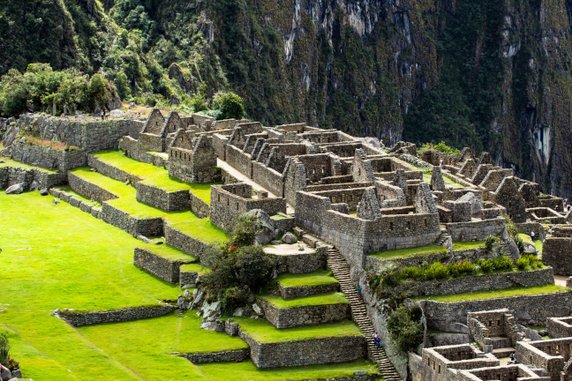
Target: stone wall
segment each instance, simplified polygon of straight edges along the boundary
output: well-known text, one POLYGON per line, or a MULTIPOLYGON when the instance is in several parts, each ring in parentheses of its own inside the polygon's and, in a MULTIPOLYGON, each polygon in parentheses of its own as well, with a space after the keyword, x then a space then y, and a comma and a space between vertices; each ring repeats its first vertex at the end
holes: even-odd
POLYGON ((557 338, 572 337, 572 317, 568 317, 556 318, 547 318, 547 330, 549 335, 553 338, 557 338))
POLYGON ((465 222, 452 223, 446 224, 447 231, 452 237, 453 241, 484 241, 489 235, 498 235, 502 233, 504 229, 504 219, 500 217, 492 220, 488 220, 465 222))
POLYGON ((332 283, 332 284, 312 286, 308 286, 292 287, 284 288, 279 283, 279 291, 282 298, 286 299, 290 299, 322 294, 339 291, 339 283, 332 283))
POLYGON ((286 200, 282 198, 264 198, 252 199, 252 186, 245 184, 229 184, 231 185, 215 186, 211 186, 211 195, 210 216, 212 223, 228 231, 232 230, 239 217, 243 214, 254 209, 262 209, 271 216, 280 213, 286 213, 286 200), (247 189, 241 193, 237 193, 237 189, 241 187, 247 189))
POLYGON ((273 255, 276 259, 278 263, 277 268, 279 273, 289 273, 298 274, 312 272, 326 267, 327 261, 327 247, 319 247, 314 252, 306 253, 299 253, 287 255, 273 255))
POLYGON ((241 336, 249 345, 251 350, 250 355, 253 362, 258 368, 263 369, 283 367, 292 367, 321 364, 340 363, 363 359, 367 354, 365 338, 363 336, 347 337, 335 337, 301 341, 295 341, 280 343, 259 343, 243 332, 241 332, 241 336))
POLYGON ((171 246, 183 252, 199 258, 202 254, 209 246, 208 244, 187 235, 178 230, 174 227, 168 224, 165 224, 164 229, 164 234, 166 243, 171 246))
POLYGON ((140 235, 148 237, 159 237, 163 236, 163 222, 162 218, 146 218, 138 219, 115 207, 106 202, 104 202, 102 206, 101 219, 108 223, 125 231, 136 237, 140 235))
POLYGON ((228 350, 213 352, 205 352, 185 353, 178 355, 185 358, 195 364, 221 363, 236 362, 242 362, 247 360, 250 356, 250 348, 243 348, 245 349, 228 350))
POLYGON ((271 168, 269 168, 261 163, 255 162, 252 165, 252 177, 253 181, 261 186, 266 189, 277 197, 284 197, 284 179, 282 174, 271 168))
POLYGON ((169 283, 179 283, 180 267, 181 265, 191 263, 195 261, 194 257, 189 256, 188 260, 172 260, 158 255, 142 248, 135 248, 134 253, 134 265, 139 268, 144 270, 169 283))
POLYGON ((191 192, 189 194, 190 199, 189 200, 189 205, 191 210, 197 217, 202 218, 208 217, 210 214, 210 206, 205 202, 201 199, 196 196, 191 192))
POLYGON ((15 142, 12 146, 11 153, 14 160, 35 166, 58 171, 64 173, 72 169, 84 166, 88 163, 85 151, 80 149, 74 149, 66 150, 31 144, 23 142, 15 142))
POLYGON ((66 175, 64 174, 52 173, 38 169, 27 169, 15 167, 0 167, 0 188, 5 189, 13 185, 22 183, 24 186, 24 190, 27 191, 31 189, 34 182, 37 182, 37 188, 40 189, 44 188, 48 189, 54 186, 64 184, 66 181, 66 175))
POLYGON ((257 302, 262 307, 266 319, 278 329, 283 329, 301 326, 320 324, 328 323, 347 319, 350 317, 349 304, 345 303, 322 305, 310 305, 281 309, 274 306, 274 305, 262 298, 258 298, 257 302))
POLYGON ((93 168, 98 172, 106 176, 125 183, 128 179, 131 184, 134 184, 142 180, 140 178, 130 173, 117 168, 113 166, 107 164, 99 160, 92 155, 88 155, 88 165, 93 168))
POLYGON ((99 202, 107 201, 118 197, 116 195, 97 185, 93 183, 86 181, 72 172, 68 172, 68 183, 72 190, 81 195, 89 199, 99 202))
POLYGON ((560 275, 568 276, 572 275, 572 238, 558 237, 548 237, 544 242, 543 246, 542 257, 543 262, 548 265, 553 267, 555 274, 560 275))
POLYGON ((139 143, 139 141, 129 136, 124 136, 119 142, 119 148, 126 153, 127 156, 138 161, 154 165, 160 167, 165 167, 167 164, 167 160, 159 155, 147 152, 143 149, 139 143))
POLYGON ((164 211, 171 212, 187 210, 190 208, 190 194, 188 190, 184 190, 171 192, 165 190, 146 183, 144 181, 135 183, 135 188, 137 191, 136 197, 138 201, 154 207, 164 211))
POLYGON ((156 305, 136 307, 126 308, 117 310, 103 311, 87 311, 87 312, 63 309, 59 311, 58 316, 69 324, 74 327, 79 327, 99 324, 125 322, 160 317, 173 312, 177 307, 165 304, 160 305, 156 305))
POLYGON ((231 145, 226 145, 226 153, 225 155, 227 163, 249 178, 252 178, 252 159, 250 155, 245 153, 241 150, 231 145))
POLYGON ((366 220, 331 210, 332 204, 329 198, 316 195, 305 192, 298 192, 296 200, 297 211, 296 220, 299 225, 337 247, 342 254, 354 269, 364 269, 367 253, 383 250, 421 246, 433 243, 440 233, 438 213, 430 214, 384 215, 379 219, 373 220, 366 220))
POLYGON ((18 128, 25 133, 40 137, 41 139, 59 141, 69 146, 76 146, 88 152, 113 149, 117 149, 119 140, 123 136, 128 135, 137 138, 145 123, 133 120, 118 120, 112 119, 104 121, 95 120, 91 121, 77 120, 49 116, 44 114, 39 115, 37 114, 33 115, 29 114, 20 116, 17 122, 18 128))
POLYGON ((466 324, 467 312, 472 311, 494 310, 503 308, 507 308, 513 311, 516 319, 523 324, 543 325, 548 317, 555 317, 572 315, 572 292, 562 292, 560 293, 537 295, 524 295, 516 297, 507 297, 491 299, 457 302, 440 302, 427 300, 418 302, 423 309, 428 323, 428 328, 437 330, 448 331, 453 323, 459 323, 466 324))
POLYGON ((504 289, 514 287, 529 287, 553 284, 554 281, 552 268, 548 268, 531 271, 523 271, 473 276, 467 276, 445 280, 422 282, 416 282, 406 283, 396 287, 395 291, 402 295, 407 295, 407 297, 428 296, 459 294, 472 292, 504 289))

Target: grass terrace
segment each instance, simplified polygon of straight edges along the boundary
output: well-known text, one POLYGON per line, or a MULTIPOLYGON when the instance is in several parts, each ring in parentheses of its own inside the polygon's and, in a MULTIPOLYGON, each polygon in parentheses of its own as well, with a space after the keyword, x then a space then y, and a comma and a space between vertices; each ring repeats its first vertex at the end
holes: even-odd
POLYGON ((202 275, 209 273, 211 270, 208 268, 199 264, 200 263, 193 263, 189 264, 185 264, 180 267, 180 271, 183 272, 193 272, 202 275))
POLYGON ((70 172, 85 181, 96 185, 121 198, 129 198, 136 199, 136 192, 134 188, 121 182, 94 171, 87 167, 72 170, 70 172))
POLYGON ((348 304, 347 300, 343 294, 338 292, 323 294, 311 296, 292 299, 284 299, 279 296, 269 295, 260 296, 260 298, 265 300, 274 306, 279 309, 287 309, 308 306, 333 305, 334 304, 348 304))
POLYGON ((188 190, 205 203, 210 204, 210 184, 189 184, 172 177, 171 177, 166 169, 162 168, 135 160, 124 155, 123 151, 104 151, 92 155, 103 163, 129 173, 141 179, 144 184, 150 185, 164 190, 168 192, 172 192, 184 190, 188 190))
POLYGON ((337 280, 332 276, 330 271, 326 270, 319 270, 314 272, 305 274, 297 274, 285 273, 280 275, 277 280, 278 284, 284 288, 307 287, 337 284, 337 280))
MULTIPOLYGON (((408 258, 412 257, 443 253, 447 253, 447 249, 443 246, 432 244, 425 246, 401 249, 383 251, 371 253, 370 255, 380 260, 386 260, 408 258)), ((486 247, 485 246, 485 242, 479 241, 474 242, 455 242, 453 245, 453 250, 456 251, 472 250, 486 247)))
POLYGON ((440 302, 445 302, 449 303, 479 300, 495 299, 508 297, 521 296, 528 296, 549 294, 567 292, 571 292, 572 290, 568 288, 552 284, 548 285, 524 288, 513 288, 501 290, 488 291, 449 295, 438 296, 420 297, 415 300, 428 300, 440 302))
POLYGON ((351 321, 347 320, 334 323, 315 325, 311 325, 285 329, 278 329, 273 326, 267 321, 262 319, 234 318, 234 320, 240 324, 242 330, 252 337, 258 342, 263 343, 279 343, 314 339, 332 337, 363 336, 358 327, 351 321))
POLYGON ((136 192, 134 188, 123 183, 86 168, 82 168, 72 171, 75 175, 108 191, 118 196, 117 199, 106 201, 106 203, 136 218, 142 219, 149 218, 163 218, 166 223, 186 234, 207 243, 213 243, 224 242, 227 238, 226 233, 211 223, 209 218, 200 219, 190 211, 184 212, 166 212, 140 202, 136 198, 136 192))
POLYGON ((188 261, 191 260, 195 262, 199 260, 193 256, 184 253, 176 249, 164 244, 160 245, 152 244, 147 244, 149 245, 140 246, 140 248, 164 258, 169 259, 175 261, 180 260, 184 260, 188 261))

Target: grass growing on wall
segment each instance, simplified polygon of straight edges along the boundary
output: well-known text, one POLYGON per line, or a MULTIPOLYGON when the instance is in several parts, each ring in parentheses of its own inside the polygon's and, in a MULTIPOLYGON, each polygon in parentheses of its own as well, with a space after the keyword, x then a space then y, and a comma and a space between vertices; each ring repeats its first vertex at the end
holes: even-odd
POLYGON ((314 272, 305 274, 293 274, 289 273, 281 274, 277 279, 279 285, 284 288, 305 287, 318 286, 336 284, 338 283, 328 270, 319 270, 314 272))
MULTIPOLYGON (((383 260, 399 259, 443 253, 447 253, 447 249, 443 246, 432 244, 431 245, 409 248, 389 250, 371 253, 370 255, 377 259, 383 260)), ((453 250, 457 251, 468 250, 472 250, 485 247, 485 243, 481 241, 477 241, 473 242, 454 242, 453 246, 453 250)))
POLYGON ((342 293, 336 292, 335 293, 323 294, 292 299, 284 299, 279 296, 268 295, 266 296, 261 296, 261 298, 267 301, 279 309, 286 309, 309 306, 331 305, 336 304, 347 304, 348 302, 344 295, 342 293))
POLYGON ((424 297, 416 298, 418 300, 428 300, 442 302, 460 302, 478 300, 494 299, 507 297, 522 296, 530 296, 566 292, 570 292, 571 290, 565 287, 551 284, 551 285, 538 286, 525 288, 513 288, 501 290, 487 291, 450 295, 424 297))

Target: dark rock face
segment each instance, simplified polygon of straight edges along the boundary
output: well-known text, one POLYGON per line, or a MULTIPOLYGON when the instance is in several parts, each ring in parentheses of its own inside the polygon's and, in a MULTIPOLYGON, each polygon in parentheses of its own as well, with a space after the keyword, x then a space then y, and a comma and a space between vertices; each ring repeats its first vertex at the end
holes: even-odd
MULTIPOLYGON (((269 125, 299 120, 326 128, 333 127, 358 135, 375 136, 393 145, 403 137, 411 141, 443 140, 456 145, 472 144, 477 151, 484 148, 490 151, 495 162, 514 165, 515 174, 541 183, 544 191, 572 198, 572 132, 569 106, 572 96, 570 60, 572 2, 568 0, 548 2, 525 2, 513 0, 486 0, 476 3, 469 0, 409 0, 404 2, 371 0, 285 0, 278 7, 275 1, 242 2, 231 0, 212 2, 190 2, 178 0, 168 2, 144 1, 144 16, 160 27, 157 35, 149 38, 146 49, 157 54, 159 41, 166 41, 185 54, 160 61, 165 73, 186 92, 193 93, 204 84, 208 95, 227 85, 245 98, 248 115, 269 125), (193 47, 180 45, 180 34, 191 35, 200 43, 193 47), (188 70, 189 66, 202 68, 200 75, 188 70)), ((91 45, 81 27, 87 19, 104 35, 111 29, 100 12, 112 12, 116 1, 105 1, 103 11, 91 0, 76 0, 52 5, 37 1, 11 2, 5 11, 15 27, 5 28, 0 45, 8 47, 0 53, 0 74, 13 67, 23 70, 29 62, 50 62, 55 69, 75 66, 95 72, 100 68, 109 44, 91 45), (60 21, 61 27, 32 28, 24 21, 39 18, 60 21), (50 44, 39 49, 34 41, 49 40, 50 44), (84 44, 95 52, 84 51, 84 44)))

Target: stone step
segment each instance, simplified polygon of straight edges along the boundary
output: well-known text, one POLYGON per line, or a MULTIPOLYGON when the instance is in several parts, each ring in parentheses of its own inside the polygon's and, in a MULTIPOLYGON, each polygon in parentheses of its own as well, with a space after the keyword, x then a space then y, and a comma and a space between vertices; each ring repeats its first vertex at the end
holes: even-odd
POLYGON ((353 319, 367 339, 367 352, 370 359, 375 362, 384 379, 388 381, 402 381, 402 379, 382 348, 378 349, 372 342, 375 332, 373 325, 367 314, 367 310, 362 299, 358 296, 354 285, 351 279, 348 265, 339 252, 335 248, 328 250, 328 258, 327 263, 335 278, 339 281, 342 291, 350 303, 351 313, 353 319))
POLYGON ((503 348, 497 348, 493 350, 492 354, 496 357, 500 359, 501 358, 506 358, 510 356, 511 354, 515 352, 515 349, 512 347, 505 347, 503 348))

